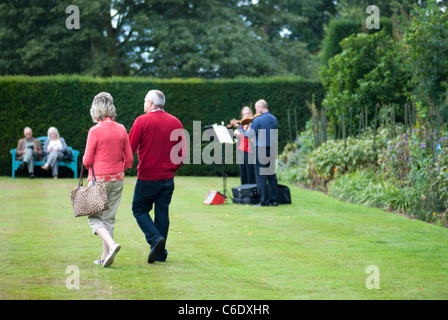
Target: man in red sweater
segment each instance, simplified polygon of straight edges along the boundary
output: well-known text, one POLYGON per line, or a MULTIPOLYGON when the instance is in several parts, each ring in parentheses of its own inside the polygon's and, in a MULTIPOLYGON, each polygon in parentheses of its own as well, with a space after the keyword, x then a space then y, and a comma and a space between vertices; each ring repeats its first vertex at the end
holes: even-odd
POLYGON ((181 166, 186 156, 186 143, 181 122, 175 117, 164 111, 165 97, 161 91, 151 89, 145 97, 144 108, 145 114, 136 119, 129 134, 130 143, 133 154, 136 150, 139 161, 137 169, 138 174, 134 192, 132 208, 133 214, 145 236, 147 241, 151 248, 148 258, 148 264, 157 261, 165 261, 167 257, 167 251, 165 247, 169 226, 169 206, 174 189, 174 174, 181 166), (149 214, 152 209, 154 204, 154 222, 149 214))

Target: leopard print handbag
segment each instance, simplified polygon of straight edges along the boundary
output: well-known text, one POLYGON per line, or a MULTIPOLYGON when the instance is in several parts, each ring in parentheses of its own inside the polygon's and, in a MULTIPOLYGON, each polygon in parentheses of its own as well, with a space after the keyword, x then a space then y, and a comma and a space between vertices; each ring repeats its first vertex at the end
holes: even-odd
POLYGON ((104 180, 96 180, 93 170, 93 163, 92 166, 92 183, 86 187, 83 186, 83 180, 84 166, 82 165, 78 186, 74 188, 71 192, 71 199, 72 205, 74 212, 74 216, 76 217, 93 215, 102 211, 108 209, 108 202, 106 189, 106 185, 104 180))

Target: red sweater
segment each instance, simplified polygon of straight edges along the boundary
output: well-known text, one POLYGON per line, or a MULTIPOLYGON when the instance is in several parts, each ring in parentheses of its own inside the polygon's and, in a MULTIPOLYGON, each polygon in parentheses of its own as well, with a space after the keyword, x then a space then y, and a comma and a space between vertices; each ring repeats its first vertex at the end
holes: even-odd
MULTIPOLYGON (((88 134, 85 152, 83 159, 83 164, 89 169, 93 162, 95 175, 110 174, 123 172, 127 168, 132 168, 133 164, 133 154, 131 150, 128 137, 127 132, 124 126, 108 118, 107 118, 90 129, 88 134)), ((91 174, 91 170, 89 170, 89 178, 91 174)))
POLYGON ((163 111, 150 112, 138 117, 135 121, 129 134, 130 145, 134 154, 136 150, 139 162, 137 169, 138 174, 137 177, 141 180, 162 180, 174 178, 174 174, 181 166, 186 156, 186 142, 181 122, 175 117, 163 111))

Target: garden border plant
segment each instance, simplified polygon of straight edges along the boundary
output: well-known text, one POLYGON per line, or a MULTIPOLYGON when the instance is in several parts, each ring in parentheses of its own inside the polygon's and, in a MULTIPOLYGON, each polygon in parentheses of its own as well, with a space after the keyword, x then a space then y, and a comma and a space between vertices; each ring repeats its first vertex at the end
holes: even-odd
POLYGON ((319 146, 309 143, 317 126, 310 123, 295 143, 287 146, 281 158, 279 178, 292 182, 327 191, 340 199, 396 211, 429 222, 445 225, 448 206, 448 160, 446 156, 448 149, 446 123, 448 119, 448 106, 447 62, 443 58, 448 52, 448 22, 447 15, 435 0, 429 0, 424 4, 415 6, 408 18, 394 22, 392 32, 382 30, 375 34, 356 33, 341 41, 342 52, 330 59, 328 64, 322 67, 321 77, 326 93, 322 104, 328 123, 329 136, 334 138, 319 146))

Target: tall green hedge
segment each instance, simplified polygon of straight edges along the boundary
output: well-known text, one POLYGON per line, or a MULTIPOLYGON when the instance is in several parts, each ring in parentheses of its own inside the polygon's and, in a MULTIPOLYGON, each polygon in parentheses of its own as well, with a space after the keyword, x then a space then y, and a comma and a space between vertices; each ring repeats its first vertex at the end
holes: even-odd
MULTIPOLYGON (((166 94, 166 111, 178 117, 192 137, 193 121, 201 121, 202 125, 228 123, 231 118, 239 118, 241 108, 246 105, 254 104, 258 99, 264 99, 268 102, 270 110, 277 118, 279 123, 279 146, 281 151, 289 139, 289 122, 295 130, 294 108, 296 108, 298 129, 303 128, 310 115, 305 102, 314 98, 318 106, 323 98, 323 89, 320 83, 312 82, 297 78, 269 78, 222 80, 177 79, 165 80, 149 78, 99 78, 75 76, 29 77, 21 76, 0 76, 0 121, 1 125, 0 146, 0 175, 11 175, 11 156, 9 149, 17 147, 17 141, 23 137, 24 126, 31 126, 35 137, 45 135, 49 126, 55 126, 71 147, 80 150, 82 157, 89 128, 94 125, 89 112, 93 96, 102 91, 108 92, 113 96, 118 115, 116 120, 125 126, 129 132, 136 117, 143 114, 143 102, 148 89, 159 89, 166 94), (291 110, 288 123, 287 108, 291 110)), ((221 165, 189 164, 182 167, 179 174, 188 175, 219 175, 222 171, 221 165)), ((228 164, 226 168, 230 175, 238 175, 238 166, 228 164)), ((136 161, 131 174, 135 174, 136 161)))
MULTIPOLYGON (((340 19, 332 19, 327 27, 326 34, 323 40, 321 56, 321 65, 328 66, 329 60, 337 54, 341 53, 342 49, 340 45, 341 41, 353 34, 363 32, 369 34, 380 31, 375 29, 369 30, 365 27, 365 21, 339 18, 340 19)), ((393 31, 393 21, 389 18, 380 18, 380 30, 385 28, 390 35, 393 31)))

